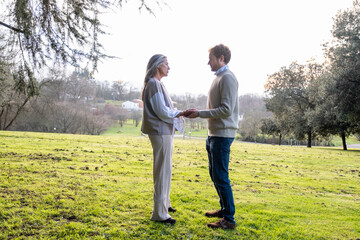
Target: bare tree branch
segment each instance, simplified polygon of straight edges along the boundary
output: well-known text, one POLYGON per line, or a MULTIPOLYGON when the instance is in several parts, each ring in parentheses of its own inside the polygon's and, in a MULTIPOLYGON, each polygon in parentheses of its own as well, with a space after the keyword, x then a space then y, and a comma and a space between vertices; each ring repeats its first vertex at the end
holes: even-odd
POLYGON ((0 25, 4 26, 12 30, 20 33, 24 33, 24 31, 17 28, 11 26, 5 23, 0 21, 0 25))

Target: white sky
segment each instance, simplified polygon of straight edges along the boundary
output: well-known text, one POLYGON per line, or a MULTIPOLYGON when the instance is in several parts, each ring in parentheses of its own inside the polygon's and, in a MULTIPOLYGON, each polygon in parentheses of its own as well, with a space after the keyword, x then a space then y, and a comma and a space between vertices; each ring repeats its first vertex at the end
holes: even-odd
POLYGON ((288 66, 293 61, 304 63, 312 57, 322 63, 322 44, 331 40, 331 31, 334 18, 338 10, 352 7, 353 0, 221 0, 164 0, 170 7, 154 8, 156 17, 149 14, 144 10, 140 14, 138 9, 140 1, 134 0, 126 2, 120 12, 104 14, 104 22, 110 35, 100 38, 107 54, 116 56, 122 59, 106 60, 100 64, 95 79, 112 81, 117 80, 127 81, 133 86, 141 90, 147 63, 151 56, 158 53, 165 54, 168 58, 170 69, 169 76, 162 79, 170 94, 206 94, 214 77, 208 65, 208 49, 219 43, 229 46, 232 56, 229 66, 238 78, 239 84, 239 95, 248 93, 263 94, 267 76, 277 71, 283 66, 288 66))

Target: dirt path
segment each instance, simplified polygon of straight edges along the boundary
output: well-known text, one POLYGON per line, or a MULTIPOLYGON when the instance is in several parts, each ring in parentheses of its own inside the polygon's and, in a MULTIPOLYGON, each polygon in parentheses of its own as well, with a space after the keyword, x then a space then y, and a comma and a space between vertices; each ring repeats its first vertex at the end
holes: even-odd
POLYGON ((346 146, 349 148, 360 148, 360 144, 350 144, 346 146))

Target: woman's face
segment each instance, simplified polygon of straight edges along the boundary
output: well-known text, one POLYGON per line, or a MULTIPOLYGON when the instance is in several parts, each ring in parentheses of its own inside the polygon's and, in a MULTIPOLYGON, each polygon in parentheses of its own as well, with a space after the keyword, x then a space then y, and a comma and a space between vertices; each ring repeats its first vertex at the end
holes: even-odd
POLYGON ((168 76, 168 72, 170 69, 170 67, 169 67, 167 58, 164 58, 163 62, 158 66, 158 69, 161 77, 168 76))

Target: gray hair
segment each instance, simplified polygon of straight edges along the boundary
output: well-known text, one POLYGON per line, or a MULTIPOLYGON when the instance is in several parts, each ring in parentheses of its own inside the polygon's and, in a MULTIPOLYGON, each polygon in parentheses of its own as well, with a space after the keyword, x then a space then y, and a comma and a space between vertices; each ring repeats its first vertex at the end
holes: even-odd
POLYGON ((151 57, 147 65, 145 80, 143 81, 148 82, 149 80, 149 79, 155 75, 157 68, 164 60, 165 56, 161 54, 156 54, 151 57))
POLYGON ((144 91, 145 87, 147 83, 156 73, 158 66, 163 63, 165 56, 161 54, 154 54, 150 59, 147 65, 145 78, 144 81, 144 85, 142 93, 142 97, 143 99, 144 91))

